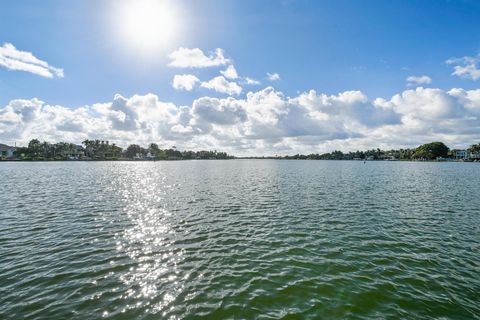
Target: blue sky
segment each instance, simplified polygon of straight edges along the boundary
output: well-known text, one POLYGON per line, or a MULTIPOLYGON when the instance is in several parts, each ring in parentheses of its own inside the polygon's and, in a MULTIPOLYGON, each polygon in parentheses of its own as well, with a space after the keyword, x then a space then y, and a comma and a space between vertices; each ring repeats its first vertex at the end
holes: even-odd
MULTIPOLYGON (((154 94, 160 101, 193 108, 195 100, 202 97, 245 100, 248 92, 256 93, 271 86, 287 100, 313 89, 319 94, 336 95, 357 89, 372 102, 377 98, 388 99, 407 90, 414 90, 417 85, 446 92, 456 87, 469 91, 477 90, 479 82, 470 72, 452 75, 455 66, 467 66, 466 60, 447 63, 447 59, 467 57, 473 58, 473 71, 477 70, 480 50, 480 2, 476 1, 268 1, 178 1, 162 7, 168 16, 171 9, 175 26, 169 39, 153 50, 138 49, 141 43, 125 39, 124 12, 129 10, 129 2, 76 0, 64 1, 7 1, 0 2, 0 44, 12 44, 18 51, 27 52, 55 68, 63 69, 64 76, 48 78, 34 73, 15 70, 0 66, 0 106, 5 106, 17 99, 31 100, 35 98, 49 105, 59 105, 72 110, 98 103, 111 103, 117 93, 127 100, 135 95, 154 94), (215 48, 221 48, 228 63, 213 67, 191 68, 175 68, 169 55, 180 48, 199 49, 207 56, 213 56, 215 48), (240 76, 234 81, 242 87, 241 94, 226 94, 200 85, 215 77, 231 63, 240 76), (191 91, 172 88, 174 75, 192 74, 200 80, 191 91), (406 78, 426 76, 431 80, 408 84, 406 78), (261 85, 242 85, 245 76, 260 81, 261 85), (278 73, 280 80, 268 81, 266 73, 278 73)), ((329 149, 336 139, 321 138, 322 145, 300 144, 279 147, 285 152, 300 150, 329 149)), ((278 141, 267 141, 257 136, 254 149, 272 153, 278 141)), ((346 148, 352 148, 357 135, 351 134, 344 140, 346 148)), ((17 132, 17 136, 3 134, 6 138, 23 141, 29 135, 17 132)), ((415 144, 422 141, 410 140, 397 143, 415 144)), ((247 135, 239 135, 237 139, 252 138, 247 135)), ((235 148, 233 144, 225 144, 225 148, 235 148)), ((62 137, 57 131, 52 137, 62 137)), ((186 146, 196 146, 191 140, 186 146)), ((372 141, 356 145, 365 146, 372 141)), ((465 136, 460 144, 470 138, 465 136)), ((288 134, 282 138, 293 138, 288 134)), ((428 137, 435 137, 434 131, 428 137)))

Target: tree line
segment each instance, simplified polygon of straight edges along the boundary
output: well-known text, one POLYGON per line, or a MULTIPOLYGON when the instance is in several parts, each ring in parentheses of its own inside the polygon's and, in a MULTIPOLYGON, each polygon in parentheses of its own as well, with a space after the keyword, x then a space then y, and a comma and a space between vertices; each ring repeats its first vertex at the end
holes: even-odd
MULTIPOLYGON (((455 158, 455 150, 451 150, 442 142, 431 142, 415 148, 384 150, 378 149, 380 148, 364 151, 357 151, 345 153, 337 150, 329 153, 319 154, 312 154, 304 155, 298 154, 291 156, 286 156, 282 158, 285 159, 323 160, 427 160, 431 161, 440 158, 455 158)), ((471 145, 467 150, 469 153, 480 154, 480 143, 471 145)))
POLYGON ((202 159, 230 159, 234 157, 224 152, 210 151, 179 151, 174 147, 167 149, 161 149, 157 144, 152 143, 146 148, 140 146, 136 144, 131 144, 125 150, 114 143, 104 140, 84 140, 81 145, 65 142, 51 143, 44 141, 42 142, 37 139, 32 139, 26 147, 17 147, 15 153, 16 158, 24 160, 67 160, 71 159, 86 160, 179 160, 202 159))
MULTIPOLYGON (((66 142, 50 143, 46 141, 42 142, 37 139, 33 139, 29 142, 27 147, 17 147, 15 153, 16 159, 29 160, 66 160, 70 159, 101 160, 179 160, 202 159, 231 159, 236 158, 224 152, 210 151, 180 151, 175 148, 162 149, 154 142, 145 147, 133 143, 124 149, 106 140, 84 140, 81 145, 66 142)), ((266 157, 273 159, 331 160, 435 160, 439 158, 454 158, 456 150, 451 150, 442 142, 431 142, 415 148, 383 150, 378 148, 364 151, 356 151, 345 153, 338 150, 322 154, 314 153, 305 155, 301 154, 290 156, 284 156, 266 157)), ((470 145, 467 151, 471 154, 475 154, 480 160, 480 143, 470 145)), ((253 158, 265 158, 263 157, 249 157, 253 158)))

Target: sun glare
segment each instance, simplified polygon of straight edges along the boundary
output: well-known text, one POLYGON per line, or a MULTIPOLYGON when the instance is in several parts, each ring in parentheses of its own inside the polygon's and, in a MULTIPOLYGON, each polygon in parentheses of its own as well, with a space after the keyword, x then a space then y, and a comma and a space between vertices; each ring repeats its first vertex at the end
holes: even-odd
POLYGON ((159 50, 171 43, 175 35, 178 30, 177 17, 174 6, 171 1, 163 0, 131 0, 124 2, 122 1, 117 19, 121 36, 128 45, 134 47, 133 49, 150 52, 159 50))

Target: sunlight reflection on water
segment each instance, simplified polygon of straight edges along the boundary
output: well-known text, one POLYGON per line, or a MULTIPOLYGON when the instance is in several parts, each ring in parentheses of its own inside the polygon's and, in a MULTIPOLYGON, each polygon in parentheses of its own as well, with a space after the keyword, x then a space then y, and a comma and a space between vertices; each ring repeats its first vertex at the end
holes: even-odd
POLYGON ((160 171, 151 176, 151 172, 146 173, 142 167, 136 167, 131 169, 127 176, 122 177, 119 182, 118 189, 124 203, 124 210, 131 222, 131 226, 123 231, 122 235, 117 236, 117 250, 125 253, 134 263, 127 273, 121 275, 120 280, 130 288, 122 298, 138 300, 135 305, 127 305, 123 312, 131 308, 145 307, 146 312, 157 313, 168 307, 183 288, 182 283, 178 281, 178 273, 177 265, 182 259, 182 250, 175 250, 171 243, 174 233, 169 221, 171 214, 166 208, 162 198, 171 187, 165 184, 165 178, 160 171), (131 181, 137 182, 133 186, 131 181))

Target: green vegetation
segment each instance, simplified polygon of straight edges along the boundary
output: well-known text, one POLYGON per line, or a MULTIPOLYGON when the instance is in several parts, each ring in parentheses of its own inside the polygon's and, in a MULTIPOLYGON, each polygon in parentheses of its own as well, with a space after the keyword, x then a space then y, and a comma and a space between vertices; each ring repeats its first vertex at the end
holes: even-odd
MULTIPOLYGON (((97 140, 84 140, 81 145, 63 142, 52 144, 48 142, 41 142, 37 139, 32 139, 26 147, 17 147, 13 158, 21 160, 136 160, 179 160, 202 159, 230 159, 235 158, 225 152, 209 151, 179 151, 174 147, 167 149, 162 149, 154 142, 145 148, 137 144, 131 144, 125 150, 109 141, 97 140)), ((465 161, 480 161, 480 143, 471 145, 467 150, 450 150, 443 142, 432 142, 409 149, 388 150, 374 149, 363 151, 357 151, 345 153, 337 150, 329 153, 304 155, 298 154, 292 156, 258 157, 247 157, 258 159, 275 159, 328 160, 417 160, 424 161, 461 159, 465 161)))
POLYGON ((412 156, 414 159, 418 159, 433 160, 438 158, 439 157, 447 157, 448 155, 449 149, 444 143, 440 142, 433 142, 431 143, 425 144, 418 147, 415 151, 412 156))
POLYGON ((480 154, 480 143, 476 144, 474 144, 470 146, 467 150, 471 153, 475 153, 480 154))
POLYGON ((204 159, 230 159, 235 158, 224 152, 210 151, 180 151, 173 147, 169 149, 160 149, 158 145, 154 143, 151 143, 148 148, 142 148, 141 146, 134 144, 128 146, 124 153, 125 157, 132 159, 141 158, 153 159, 160 160, 181 160, 204 159))
POLYGON ((29 143, 27 147, 17 147, 15 153, 15 158, 22 160, 30 160, 34 161, 43 160, 179 160, 202 159, 231 159, 233 157, 224 152, 210 151, 178 151, 175 147, 168 149, 160 149, 156 143, 151 143, 147 149, 135 144, 130 145, 124 150, 120 147, 108 141, 94 140, 86 140, 81 143, 84 145, 77 145, 70 143, 61 142, 57 143, 41 142, 37 139, 33 139, 29 143))
MULTIPOLYGON (((456 159, 457 157, 454 151, 450 151, 448 147, 443 142, 434 142, 430 143, 424 144, 416 148, 407 149, 389 150, 374 149, 365 151, 357 151, 345 153, 337 150, 329 153, 319 154, 311 154, 305 155, 297 154, 292 156, 276 157, 269 157, 273 159, 280 159, 323 160, 407 160, 405 161, 412 160, 429 161, 436 160, 456 159)), ((480 160, 480 143, 471 145, 468 150, 468 157, 462 160, 472 161, 475 160, 480 160)))
POLYGON ((84 156, 85 156, 91 159, 98 160, 116 160, 123 156, 123 149, 115 145, 115 143, 110 144, 109 141, 91 140, 86 140, 81 143, 84 145, 84 156))
POLYGON ((345 153, 337 150, 330 153, 302 155, 298 154, 293 156, 286 156, 282 158, 287 159, 297 159, 320 160, 362 160, 366 159, 371 160, 388 160, 392 159, 403 160, 411 160, 415 149, 408 149, 390 150, 386 151, 379 149, 371 149, 373 150, 362 151, 358 151, 345 153))
POLYGON ((61 142, 53 144, 46 142, 41 142, 37 139, 34 139, 29 142, 28 147, 17 147, 15 153, 16 157, 26 160, 65 160, 73 156, 78 156, 83 154, 82 147, 74 144, 70 143, 61 142))

